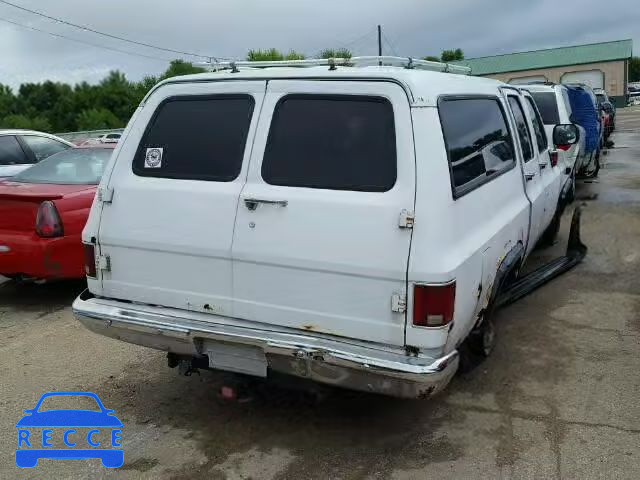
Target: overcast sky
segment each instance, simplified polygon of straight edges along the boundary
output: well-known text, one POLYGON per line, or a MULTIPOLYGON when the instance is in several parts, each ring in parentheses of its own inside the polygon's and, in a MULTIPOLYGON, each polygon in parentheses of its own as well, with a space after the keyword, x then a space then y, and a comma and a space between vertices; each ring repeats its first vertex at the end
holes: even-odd
MULTIPOLYGON (((249 49, 274 47, 283 50, 295 49, 310 56, 327 47, 347 47, 357 54, 376 54, 375 25, 381 23, 388 42, 384 53, 406 56, 438 55, 445 48, 462 48, 468 58, 535 49, 629 38, 640 48, 640 8, 629 0, 596 1, 592 0, 451 0, 447 1, 409 0, 114 0, 107 2, 80 0, 9 0, 13 3, 101 31, 173 49, 214 56, 243 58, 249 49)), ((150 59, 113 52, 57 38, 0 21, 0 82, 15 87, 21 83, 52 80, 74 83, 81 81, 96 82, 112 69, 122 70, 132 80, 163 71, 175 55, 106 38, 54 22, 0 3, 0 18, 97 44, 160 58, 150 59)))

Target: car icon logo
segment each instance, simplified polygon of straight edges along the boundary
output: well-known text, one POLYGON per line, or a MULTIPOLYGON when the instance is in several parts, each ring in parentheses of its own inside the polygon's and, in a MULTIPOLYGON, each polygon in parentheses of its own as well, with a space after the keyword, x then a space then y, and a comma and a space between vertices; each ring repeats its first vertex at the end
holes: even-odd
POLYGON ((25 409, 25 415, 17 422, 18 432, 18 446, 15 452, 15 464, 21 468, 34 468, 40 459, 100 459, 105 468, 120 468, 124 462, 124 453, 121 443, 121 429, 123 424, 114 414, 114 410, 105 408, 96 393, 77 391, 61 391, 59 392, 47 392, 42 395, 33 409, 25 409), (72 409, 59 409, 40 411, 42 404, 47 398, 60 396, 75 397, 88 397, 96 402, 97 410, 72 409), (54 448, 54 440, 64 443, 64 448, 54 448))

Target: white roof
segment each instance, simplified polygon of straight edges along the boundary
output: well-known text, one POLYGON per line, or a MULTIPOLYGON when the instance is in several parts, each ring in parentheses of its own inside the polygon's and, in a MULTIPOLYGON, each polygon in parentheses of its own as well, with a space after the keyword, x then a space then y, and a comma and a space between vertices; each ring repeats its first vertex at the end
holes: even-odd
POLYGON ((530 91, 543 92, 554 92, 557 87, 562 86, 557 84, 550 85, 544 84, 518 84, 517 87, 530 91))
POLYGON ((325 66, 300 68, 292 67, 242 68, 236 74, 226 71, 206 73, 176 77, 165 80, 152 89, 150 93, 165 84, 223 81, 283 79, 316 79, 325 80, 329 79, 344 80, 388 80, 401 84, 407 92, 413 106, 437 106, 438 96, 445 95, 485 94, 495 95, 499 86, 507 85, 502 82, 487 78, 396 67, 376 66, 358 68, 339 66, 334 70, 330 70, 325 66))
POLYGON ((23 129, 0 129, 0 135, 32 135, 45 137, 49 138, 54 139, 63 143, 73 146, 73 144, 61 138, 51 134, 44 132, 37 131, 33 130, 23 129))

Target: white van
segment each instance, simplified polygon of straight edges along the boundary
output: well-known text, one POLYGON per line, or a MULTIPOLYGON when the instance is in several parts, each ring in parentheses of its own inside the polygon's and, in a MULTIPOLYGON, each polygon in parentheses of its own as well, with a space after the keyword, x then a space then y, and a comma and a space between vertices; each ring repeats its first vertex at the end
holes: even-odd
POLYGON ((488 355, 494 342, 489 310, 501 287, 513 277, 543 234, 552 234, 561 186, 561 171, 553 162, 541 118, 529 93, 489 79, 423 70, 455 68, 442 64, 384 57, 379 60, 398 66, 377 66, 379 58, 349 59, 348 66, 336 61, 293 62, 296 68, 274 68, 283 64, 234 65, 227 71, 173 78, 160 83, 146 97, 131 119, 104 175, 83 236, 87 261, 88 289, 73 304, 75 315, 85 326, 100 334, 169 352, 170 366, 185 363, 261 377, 275 371, 344 387, 407 397, 426 397, 445 387, 458 367, 460 358, 468 364, 488 355))
POLYGON ((575 199, 576 174, 581 171, 590 163, 593 153, 587 154, 586 149, 586 136, 585 129, 581 126, 572 122, 572 110, 567 89, 564 85, 546 83, 542 84, 519 85, 519 87, 525 89, 531 93, 541 114, 549 142, 553 147, 563 171, 563 194, 571 200, 575 199), (556 125, 567 125, 573 123, 578 131, 578 142, 571 144, 555 144, 553 136, 556 125))

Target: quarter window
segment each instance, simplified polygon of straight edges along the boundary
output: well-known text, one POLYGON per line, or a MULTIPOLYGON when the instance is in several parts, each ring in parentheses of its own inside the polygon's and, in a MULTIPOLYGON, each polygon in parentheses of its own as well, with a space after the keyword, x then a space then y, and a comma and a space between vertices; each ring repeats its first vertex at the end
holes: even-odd
POLYGON ((531 97, 525 97, 527 101, 526 104, 530 114, 532 121, 534 131, 537 141, 539 152, 543 152, 544 150, 548 148, 548 144, 546 134, 544 130, 543 124, 538 112, 531 97))
POLYGON ((34 135, 26 135, 21 137, 35 155, 37 161, 40 161, 54 154, 68 149, 70 146, 64 143, 46 137, 42 137, 34 135))
POLYGON ((438 106, 449 160, 455 197, 459 197, 513 167, 515 163, 513 144, 500 103, 496 98, 443 99, 438 106))
POLYGON ((27 158, 22 148, 15 137, 11 135, 0 136, 0 165, 13 165, 26 164, 30 163, 27 158))
POLYGON ((134 173, 141 176, 228 182, 236 179, 240 172, 254 105, 253 97, 246 95, 222 95, 203 97, 179 97, 170 99, 159 106, 140 144, 133 163, 134 173))
POLYGON ((518 135, 523 153, 524 161, 527 162, 533 159, 533 151, 532 140, 522 106, 519 100, 515 97, 509 95, 509 104, 515 119, 518 135))
POLYGON ((275 185, 324 189, 381 192, 390 190, 396 182, 396 141, 393 109, 391 103, 384 98, 341 95, 289 95, 280 100, 275 108, 262 164, 262 176, 266 183, 275 185))

